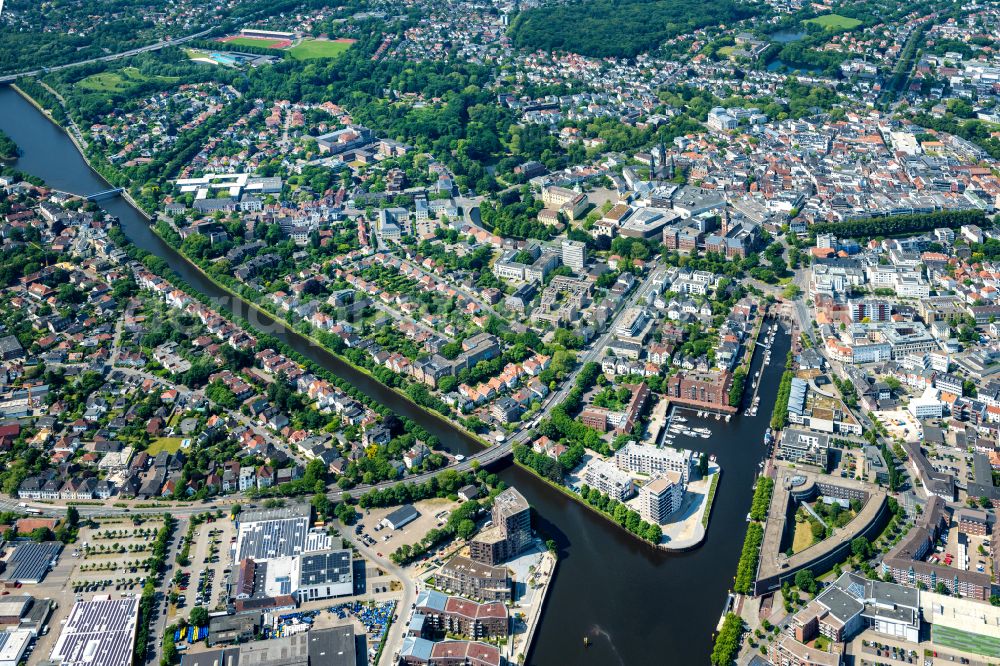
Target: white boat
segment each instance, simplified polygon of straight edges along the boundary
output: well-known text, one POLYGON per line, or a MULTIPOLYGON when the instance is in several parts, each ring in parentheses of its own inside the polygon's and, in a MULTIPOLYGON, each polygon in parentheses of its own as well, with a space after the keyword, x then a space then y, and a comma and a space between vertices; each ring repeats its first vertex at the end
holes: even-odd
POLYGON ((688 422, 686 418, 682 416, 675 416, 673 420, 677 421, 678 422, 683 423, 688 422))
POLYGON ((700 433, 701 438, 709 438, 711 434, 707 433, 700 433))

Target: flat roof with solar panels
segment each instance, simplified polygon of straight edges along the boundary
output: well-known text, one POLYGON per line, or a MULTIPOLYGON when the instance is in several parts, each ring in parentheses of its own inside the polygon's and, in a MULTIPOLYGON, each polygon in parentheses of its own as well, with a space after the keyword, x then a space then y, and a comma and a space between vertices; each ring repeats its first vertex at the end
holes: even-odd
POLYGON ((276 558, 299 555, 305 551, 309 532, 310 508, 304 505, 298 505, 293 507, 267 510, 242 512, 237 543, 237 561, 251 559, 258 562, 276 558))
POLYGON ((353 573, 352 554, 350 550, 345 549, 309 554, 301 557, 300 567, 299 588, 298 592, 301 600, 327 597, 349 595, 353 593, 353 573))
POLYGON ((54 567, 63 546, 60 542, 23 542, 16 545, 6 564, 6 568, 0 576, 1 581, 14 581, 29 584, 36 584, 42 581, 50 569, 54 567))
POLYGON ((120 666, 132 663, 139 607, 139 599, 135 597, 112 599, 108 596, 99 596, 89 601, 81 601, 74 604, 51 654, 52 660, 63 666, 120 666))

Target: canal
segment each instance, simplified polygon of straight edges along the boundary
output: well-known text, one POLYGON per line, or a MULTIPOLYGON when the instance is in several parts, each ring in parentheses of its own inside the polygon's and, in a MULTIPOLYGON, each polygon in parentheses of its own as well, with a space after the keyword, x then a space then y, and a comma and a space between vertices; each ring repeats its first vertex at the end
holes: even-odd
MULTIPOLYGON (((671 554, 647 546, 518 467, 511 466, 501 472, 502 478, 524 494, 536 511, 536 528, 559 544, 560 563, 528 663, 543 666, 561 666, 565 664, 634 665, 654 663, 671 665, 706 664, 711 650, 713 632, 732 581, 746 528, 745 516, 750 504, 752 482, 764 453, 763 438, 790 341, 787 335, 778 335, 772 350, 772 363, 762 371, 761 406, 756 417, 735 416, 731 423, 689 416, 691 427, 706 426, 714 432, 710 439, 676 438, 675 444, 716 454, 724 470, 707 537, 701 547, 690 552, 671 554), (584 646, 583 637, 590 637, 590 648, 584 646)), ((150 230, 144 218, 122 198, 101 202, 107 211, 120 219, 124 233, 135 245, 163 258, 188 283, 254 326, 272 333, 299 352, 348 381, 378 401, 421 424, 452 451, 469 453, 479 445, 463 434, 413 406, 368 377, 217 288, 150 230)), ((107 189, 107 184, 89 168, 65 133, 9 87, 0 88, 0 128, 15 140, 23 152, 15 167, 44 179, 53 188, 83 195, 107 189)), ((750 377, 761 367, 763 352, 757 350, 750 377)))

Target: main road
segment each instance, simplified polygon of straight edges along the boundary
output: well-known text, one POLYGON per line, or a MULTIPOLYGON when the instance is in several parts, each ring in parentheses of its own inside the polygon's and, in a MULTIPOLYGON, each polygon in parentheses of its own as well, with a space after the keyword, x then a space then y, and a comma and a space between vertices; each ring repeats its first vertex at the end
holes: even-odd
POLYGON ((211 27, 199 32, 175 39, 168 38, 159 42, 117 53, 75 62, 0 76, 0 84, 11 83, 22 77, 34 77, 46 73, 58 71, 92 63, 112 61, 133 56, 142 53, 156 51, 166 47, 179 45, 206 35, 213 31, 215 27, 211 27))
MULTIPOLYGON (((445 467, 394 480, 367 485, 363 484, 344 490, 333 487, 327 495, 336 501, 346 495, 356 500, 369 491, 386 489, 401 483, 423 483, 447 468, 462 472, 479 467, 487 467, 510 455, 515 444, 525 443, 533 429, 526 424, 511 437, 474 453, 445 467)), ((663 269, 656 267, 643 279, 610 322, 602 335, 591 343, 578 359, 576 366, 561 383, 561 387, 547 397, 534 422, 546 417, 557 404, 561 403, 572 389, 579 373, 587 363, 597 361, 613 338, 618 323, 628 310, 644 299, 655 289, 663 269)), ((225 508, 247 499, 241 496, 226 496, 207 502, 178 503, 149 500, 120 500, 113 506, 102 504, 75 504, 81 515, 101 515, 131 513, 161 513, 167 510, 177 517, 190 515, 218 508, 225 508)), ((11 511, 19 509, 32 508, 46 515, 63 515, 67 505, 38 501, 19 501, 15 499, 0 498, 0 509, 11 511)), ((141 371, 119 369, 118 370, 143 376, 141 371)))

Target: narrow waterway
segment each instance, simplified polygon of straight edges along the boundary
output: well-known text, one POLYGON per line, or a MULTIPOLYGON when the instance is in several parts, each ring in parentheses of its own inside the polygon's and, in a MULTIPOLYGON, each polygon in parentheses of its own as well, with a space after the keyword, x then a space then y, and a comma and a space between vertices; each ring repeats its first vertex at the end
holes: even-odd
MULTIPOLYGON (((736 416, 731 423, 689 416, 691 427, 706 426, 714 432, 710 439, 676 438, 675 444, 717 454, 723 473, 706 541, 701 547, 688 553, 670 554, 648 547, 520 468, 511 465, 500 474, 506 482, 519 488, 536 511, 536 527, 559 544, 560 563, 528 663, 544 666, 591 664, 598 666, 661 664, 707 664, 715 627, 734 574, 745 530, 753 480, 765 450, 762 442, 790 340, 781 334, 773 346, 771 364, 762 371, 761 405, 757 417, 736 416), (590 637, 590 648, 584 646, 584 636, 590 637)), ((452 451, 469 453, 478 445, 459 431, 403 401, 397 395, 295 334, 222 292, 153 233, 143 217, 121 198, 102 202, 108 212, 118 217, 128 238, 139 247, 163 258, 181 277, 225 308, 282 339, 297 351, 352 383, 368 395, 421 424, 452 451)), ((23 152, 15 167, 42 178, 55 189, 84 194, 102 191, 108 186, 88 167, 65 133, 10 88, 0 88, 0 128, 15 140, 23 152)), ((757 350, 750 377, 759 369, 764 352, 757 350)))

